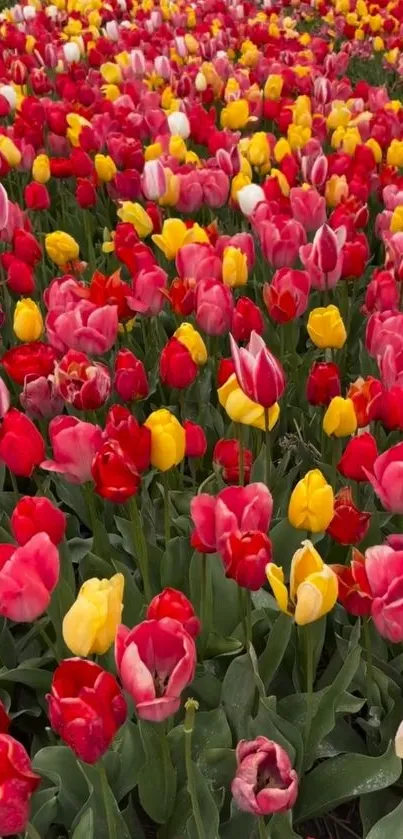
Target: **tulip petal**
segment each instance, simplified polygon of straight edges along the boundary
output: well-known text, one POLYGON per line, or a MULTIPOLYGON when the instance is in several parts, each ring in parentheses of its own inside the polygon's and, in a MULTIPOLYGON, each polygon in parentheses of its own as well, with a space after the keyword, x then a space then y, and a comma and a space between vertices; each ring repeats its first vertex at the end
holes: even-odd
POLYGON ((284 582, 284 573, 282 568, 270 562, 266 567, 266 575, 269 583, 273 591, 274 596, 280 609, 285 613, 291 615, 288 606, 289 601, 288 598, 288 592, 284 582))
POLYGON ((304 625, 315 621, 330 611, 337 601, 338 589, 338 582, 336 574, 328 566, 324 566, 323 571, 312 574, 299 586, 296 597, 297 601, 295 613, 295 622, 299 625, 304 625))
POLYGON ((296 551, 292 559, 290 577, 290 596, 292 601, 296 602, 296 595, 299 587, 306 579, 310 575, 316 572, 320 572, 323 568, 324 563, 318 552, 309 540, 302 541, 302 548, 296 551))

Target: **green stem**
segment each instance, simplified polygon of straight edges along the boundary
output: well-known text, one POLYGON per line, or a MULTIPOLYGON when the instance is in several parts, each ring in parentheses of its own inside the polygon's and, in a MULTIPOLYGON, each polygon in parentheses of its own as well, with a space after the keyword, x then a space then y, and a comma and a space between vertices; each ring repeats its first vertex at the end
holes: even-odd
POLYGON ((18 496, 19 492, 15 474, 9 469, 9 473, 12 487, 13 492, 17 494, 18 496))
POLYGON ((245 611, 245 644, 247 652, 249 652, 249 648, 252 643, 252 631, 251 608, 251 595, 249 590, 244 589, 242 590, 243 596, 243 600, 245 611))
POLYGON ((106 817, 108 835, 109 839, 118 839, 117 835, 115 819, 110 804, 110 789, 105 768, 100 760, 97 765, 100 778, 103 801, 106 817))
POLYGON ((82 485, 83 487, 84 496, 89 516, 93 537, 93 552, 96 554, 100 546, 100 542, 98 524, 98 519, 95 500, 93 483, 89 482, 82 485))
POLYGON ((261 817, 258 817, 258 829, 259 839, 267 839, 266 826, 263 816, 259 816, 261 817))
POLYGON ((247 633, 246 620, 243 595, 243 589, 238 586, 238 607, 241 620, 246 651, 248 652, 247 639, 247 633))
POLYGON ((56 662, 60 662, 61 658, 56 646, 49 636, 45 629, 41 627, 39 629, 39 633, 45 642, 47 647, 50 649, 54 656, 56 662))
POLYGON ((237 424, 239 448, 239 482, 240 486, 244 486, 245 480, 245 472, 244 455, 243 432, 243 427, 241 423, 237 424))
POLYGON ((192 753, 192 734, 194 726, 195 712, 197 710, 198 704, 191 699, 186 702, 186 715, 184 724, 185 746, 185 760, 187 779, 187 787, 191 802, 196 829, 197 839, 206 839, 200 807, 196 788, 193 768, 192 753))
POLYGON ((370 632, 370 618, 363 621, 363 634, 366 657, 366 666, 367 700, 369 704, 373 704, 373 687, 374 681, 373 674, 372 651, 372 646, 370 632))
POLYGON ((135 496, 131 496, 128 503, 129 507, 130 518, 132 526, 133 544, 137 557, 139 569, 142 577, 145 597, 147 602, 150 602, 152 596, 149 579, 148 560, 148 552, 142 524, 135 496))
POLYGON ((313 640, 311 630, 311 625, 307 624, 302 630, 304 635, 305 645, 306 679, 306 714, 304 738, 305 748, 306 750, 309 741, 313 711, 313 701, 314 667, 314 653, 313 640))
POLYGON ((32 823, 28 823, 26 827, 25 835, 26 839, 41 839, 40 835, 32 823))
POLYGON ((168 471, 163 472, 164 494, 164 523, 165 545, 166 549, 169 541, 171 537, 170 516, 169 501, 169 490, 170 492, 169 484, 168 471))
POLYGON ((211 574, 209 560, 206 554, 203 554, 201 558, 202 568, 202 583, 201 594, 200 613, 201 621, 200 652, 200 659, 203 661, 205 649, 207 645, 212 621, 212 597, 211 574))
POLYGON ((269 433, 269 410, 266 406, 264 409, 265 431, 265 483, 268 488, 269 485, 271 466, 270 440, 269 433))

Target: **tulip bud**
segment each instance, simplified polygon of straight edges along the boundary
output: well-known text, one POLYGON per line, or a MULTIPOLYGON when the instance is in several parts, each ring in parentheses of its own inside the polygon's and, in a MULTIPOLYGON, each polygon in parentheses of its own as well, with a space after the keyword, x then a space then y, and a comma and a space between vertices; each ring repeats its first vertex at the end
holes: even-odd
POLYGON ((201 426, 187 419, 183 424, 186 436, 186 444, 185 453, 186 457, 199 458, 203 457, 207 450, 207 440, 204 431, 201 426))
POLYGON ((196 76, 195 83, 195 87, 198 92, 204 92, 207 88, 207 81, 205 76, 202 72, 198 72, 196 76))
POLYGON ((320 470, 316 469, 309 471, 297 484, 291 494, 288 511, 288 519, 293 527, 313 532, 320 532, 326 529, 334 516, 334 501, 332 488, 327 482, 320 470))
POLYGON ((157 56, 154 60, 154 65, 156 73, 160 76, 165 80, 169 80, 171 73, 171 66, 169 60, 166 56, 157 56))
POLYGON ((16 307, 14 312, 13 327, 14 332, 17 338, 21 341, 27 342, 39 340, 43 333, 44 327, 43 319, 38 305, 32 299, 26 298, 17 302, 16 307))
POLYGON ((146 63, 144 54, 142 50, 138 49, 131 50, 130 56, 131 66, 136 76, 141 78, 144 76, 146 69, 146 63))
POLYGON ((173 588, 165 588, 162 592, 154 597, 147 608, 146 620, 160 620, 167 617, 179 621, 191 637, 195 638, 200 632, 201 627, 200 622, 195 613, 193 606, 186 596, 180 591, 173 588))
POLYGON ((151 464, 162 471, 166 471, 178 464, 183 460, 185 454, 186 438, 184 429, 174 415, 169 410, 162 408, 151 413, 145 423, 145 427, 149 429, 151 433, 151 464))
POLYGON ((63 637, 67 646, 75 655, 85 657, 92 654, 104 655, 113 644, 118 626, 121 620, 124 585, 124 576, 120 572, 109 579, 101 579, 93 578, 88 580, 82 585, 74 603, 65 615, 63 621, 63 637))

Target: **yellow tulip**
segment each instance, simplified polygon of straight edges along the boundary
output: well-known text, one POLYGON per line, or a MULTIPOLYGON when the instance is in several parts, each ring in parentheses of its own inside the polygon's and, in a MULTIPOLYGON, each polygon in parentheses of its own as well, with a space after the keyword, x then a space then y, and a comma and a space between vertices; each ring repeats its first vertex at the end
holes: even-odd
POLYGON ((177 135, 170 136, 169 145, 169 154, 176 158, 179 162, 183 162, 185 160, 187 152, 187 148, 186 144, 184 140, 181 136, 177 135))
POLYGON ((311 311, 308 319, 307 330, 311 341, 318 347, 322 349, 327 348, 333 348, 340 349, 346 341, 347 335, 343 320, 340 314, 338 307, 331 304, 326 307, 320 307, 316 308, 311 311))
POLYGON ((270 158, 270 148, 267 137, 266 132, 256 132, 253 136, 249 145, 247 154, 250 163, 256 167, 260 167, 269 162, 270 158))
POLYGON ((117 628, 121 620, 124 585, 124 575, 118 572, 110 579, 104 579, 92 578, 85 582, 81 587, 76 600, 64 617, 63 624, 63 637, 66 644, 73 654, 77 656, 87 656, 93 654, 104 655, 114 642, 117 628))
POLYGON ((102 76, 104 80, 107 84, 112 84, 117 85, 121 82, 122 78, 122 74, 121 70, 119 66, 113 62, 107 62, 101 65, 100 70, 102 76))
POLYGON ((23 298, 17 302, 14 313, 13 326, 14 333, 19 340, 25 342, 30 342, 39 340, 44 331, 44 325, 42 315, 38 306, 31 298, 23 298))
POLYGON ((72 146, 77 147, 79 144, 79 139, 82 129, 86 126, 90 126, 90 122, 83 117, 76 113, 71 112, 67 116, 66 120, 69 127, 68 127, 66 136, 72 146))
POLYGON ((393 139, 388 148, 386 157, 386 161, 387 165, 399 168, 403 168, 403 142, 396 139, 393 139))
POLYGON ((278 74, 270 74, 267 79, 263 90, 265 98, 276 101, 280 99, 284 81, 282 76, 278 74))
POLYGON ((223 256, 222 269, 222 277, 224 284, 232 288, 242 286, 246 284, 248 279, 248 267, 246 254, 239 248, 231 246, 225 248, 223 256))
POLYGON ((403 232, 403 206, 401 205, 395 208, 393 212, 390 224, 390 230, 392 233, 403 232))
POLYGON ((157 159, 162 155, 163 151, 161 144, 158 142, 156 142, 145 147, 144 151, 145 161, 157 159))
POLYGON ((140 238, 144 238, 152 233, 153 227, 153 223, 150 217, 144 208, 138 203, 134 203, 130 201, 123 201, 117 213, 122 222, 132 224, 140 238))
POLYGON ((162 206, 175 206, 179 200, 180 186, 180 181, 178 175, 173 173, 170 168, 164 168, 166 184, 166 191, 163 196, 159 200, 159 204, 162 206))
POLYGON ((239 130, 245 127, 249 119, 249 102, 245 99, 240 99, 238 100, 229 102, 223 109, 221 113, 221 126, 224 128, 228 128, 232 130, 239 130))
POLYGON ((185 430, 177 419, 169 410, 163 408, 153 412, 146 420, 145 425, 151 431, 151 464, 155 467, 162 471, 166 471, 177 465, 183 460, 185 453, 185 430))
POLYGON ((310 541, 302 541, 302 548, 296 551, 292 559, 290 577, 290 588, 289 595, 284 582, 284 573, 282 568, 271 563, 266 566, 266 574, 276 600, 281 611, 294 617, 295 622, 301 626, 314 622, 331 611, 337 601, 338 591, 338 580, 336 575, 330 567, 326 565, 310 541))
POLYGON ((154 234, 151 239, 163 253, 168 260, 174 260, 179 249, 187 244, 197 242, 209 242, 208 237, 204 230, 198 224, 194 224, 192 228, 187 228, 185 224, 181 219, 175 218, 165 219, 161 234, 154 234))
POLYGON ((357 420, 353 402, 349 397, 345 399, 340 396, 336 396, 331 401, 327 409, 323 419, 323 430, 329 436, 342 437, 351 435, 357 430, 357 420))
POLYGON ((291 494, 288 510, 288 519, 293 527, 313 532, 320 532, 326 530, 334 515, 334 497, 332 488, 327 482, 320 470, 315 469, 307 472, 305 476, 298 482, 291 494))
MULTIPOLYGON (((265 430, 264 408, 247 397, 241 389, 237 381, 235 373, 233 373, 221 387, 217 391, 218 397, 220 404, 225 410, 231 421, 265 430)), ((280 410, 278 403, 275 403, 269 410, 269 429, 271 430, 275 425, 279 418, 280 410)))
POLYGON ((232 201, 237 202, 237 194, 244 186, 248 186, 251 182, 251 178, 246 174, 240 172, 233 177, 231 184, 231 197, 232 201))
POLYGON ((32 176, 35 181, 41 184, 45 184, 49 180, 51 176, 50 165, 49 157, 45 154, 40 154, 34 159, 32 167, 32 176))
POLYGON ((0 151, 1 155, 5 158, 8 164, 12 167, 18 166, 20 164, 22 157, 21 153, 12 140, 8 137, 4 135, 0 135, 0 151))
POLYGON ((96 154, 94 159, 95 169, 98 176, 101 181, 106 182, 110 182, 115 176, 117 172, 116 166, 112 158, 108 155, 96 154))
POLYGON ((277 163, 281 163, 284 157, 291 155, 291 148, 289 142, 283 137, 276 142, 274 149, 274 158, 277 163))
POLYGON ((45 236, 45 248, 48 256, 54 263, 60 267, 77 259, 79 255, 79 245, 72 236, 62 231, 56 231, 45 236))
POLYGON ((325 196, 328 206, 333 207, 337 206, 342 200, 348 197, 349 191, 349 187, 345 176, 332 175, 327 181, 325 189, 325 196))
POLYGON ((377 164, 381 163, 383 154, 382 149, 378 142, 374 138, 370 138, 370 139, 366 141, 365 145, 369 147, 372 151, 374 155, 375 160, 377 164))
POLYGON ((294 125, 296 124, 291 123, 287 130, 287 138, 290 145, 292 151, 297 150, 304 147, 308 141, 311 137, 312 132, 309 126, 294 125))
POLYGON ((191 323, 183 322, 174 333, 174 337, 185 346, 186 346, 190 353, 194 362, 200 366, 206 364, 208 357, 206 346, 201 336, 193 326, 191 323))

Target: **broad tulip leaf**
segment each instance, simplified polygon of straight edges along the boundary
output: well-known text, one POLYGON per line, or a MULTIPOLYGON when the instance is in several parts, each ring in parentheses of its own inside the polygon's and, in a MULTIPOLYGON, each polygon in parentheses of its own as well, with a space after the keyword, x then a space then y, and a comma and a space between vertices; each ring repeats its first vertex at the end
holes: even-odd
POLYGON ((23 684, 35 690, 46 692, 50 689, 52 678, 52 673, 38 668, 28 667, 22 665, 12 670, 6 670, 4 667, 0 672, 0 684, 5 684, 8 682, 23 684))
POLYGON ((79 767, 87 782, 90 791, 90 795, 84 806, 83 811, 77 815, 80 820, 88 810, 92 811, 94 827, 94 836, 97 839, 114 839, 112 832, 109 828, 109 821, 113 826, 116 839, 131 839, 130 835, 122 814, 119 808, 108 781, 106 788, 101 779, 100 767, 79 763, 79 767))
POLYGON ((367 836, 367 839, 397 839, 401 832, 403 821, 403 802, 401 802, 393 811, 384 817, 372 828, 367 836))
POLYGON ((94 828, 94 818, 92 809, 89 808, 85 811, 76 827, 72 836, 72 839, 95 839, 94 828))
MULTIPOLYGON (((206 837, 210 839, 219 839, 219 812, 215 801, 211 791, 205 778, 196 764, 192 761, 192 771, 194 788, 198 803, 199 810, 206 837)), ((199 833, 197 829, 193 811, 187 823, 185 836, 184 839, 199 839, 199 833)))
POLYGON ((258 663, 260 675, 267 691, 282 661, 286 650, 289 643, 293 626, 293 621, 289 616, 283 613, 279 613, 270 632, 265 649, 259 658, 258 663))
POLYGON ((393 741, 386 752, 378 757, 371 757, 353 754, 339 756, 323 762, 307 775, 302 782, 295 813, 298 822, 313 818, 328 812, 344 802, 364 794, 385 788, 392 784, 401 776, 401 761, 396 756, 393 741))
POLYGON ((50 746, 42 749, 36 754, 33 760, 33 770, 54 782, 57 788, 58 812, 59 821, 68 829, 77 815, 83 808, 89 797, 90 791, 87 783, 83 782, 83 775, 78 762, 70 749, 66 746, 50 746))
POLYGON ((252 709, 256 692, 256 685, 254 672, 250 656, 246 654, 234 660, 230 665, 225 675, 222 687, 222 701, 229 721, 236 733, 238 740, 242 738, 248 729, 248 724, 251 717, 252 709))
POLYGON ((169 818, 174 808, 177 784, 177 774, 172 764, 168 741, 163 731, 159 734, 151 724, 141 721, 139 725, 141 738, 146 756, 146 761, 140 771, 138 779, 138 790, 141 805, 148 815, 157 823, 164 824, 169 818))

